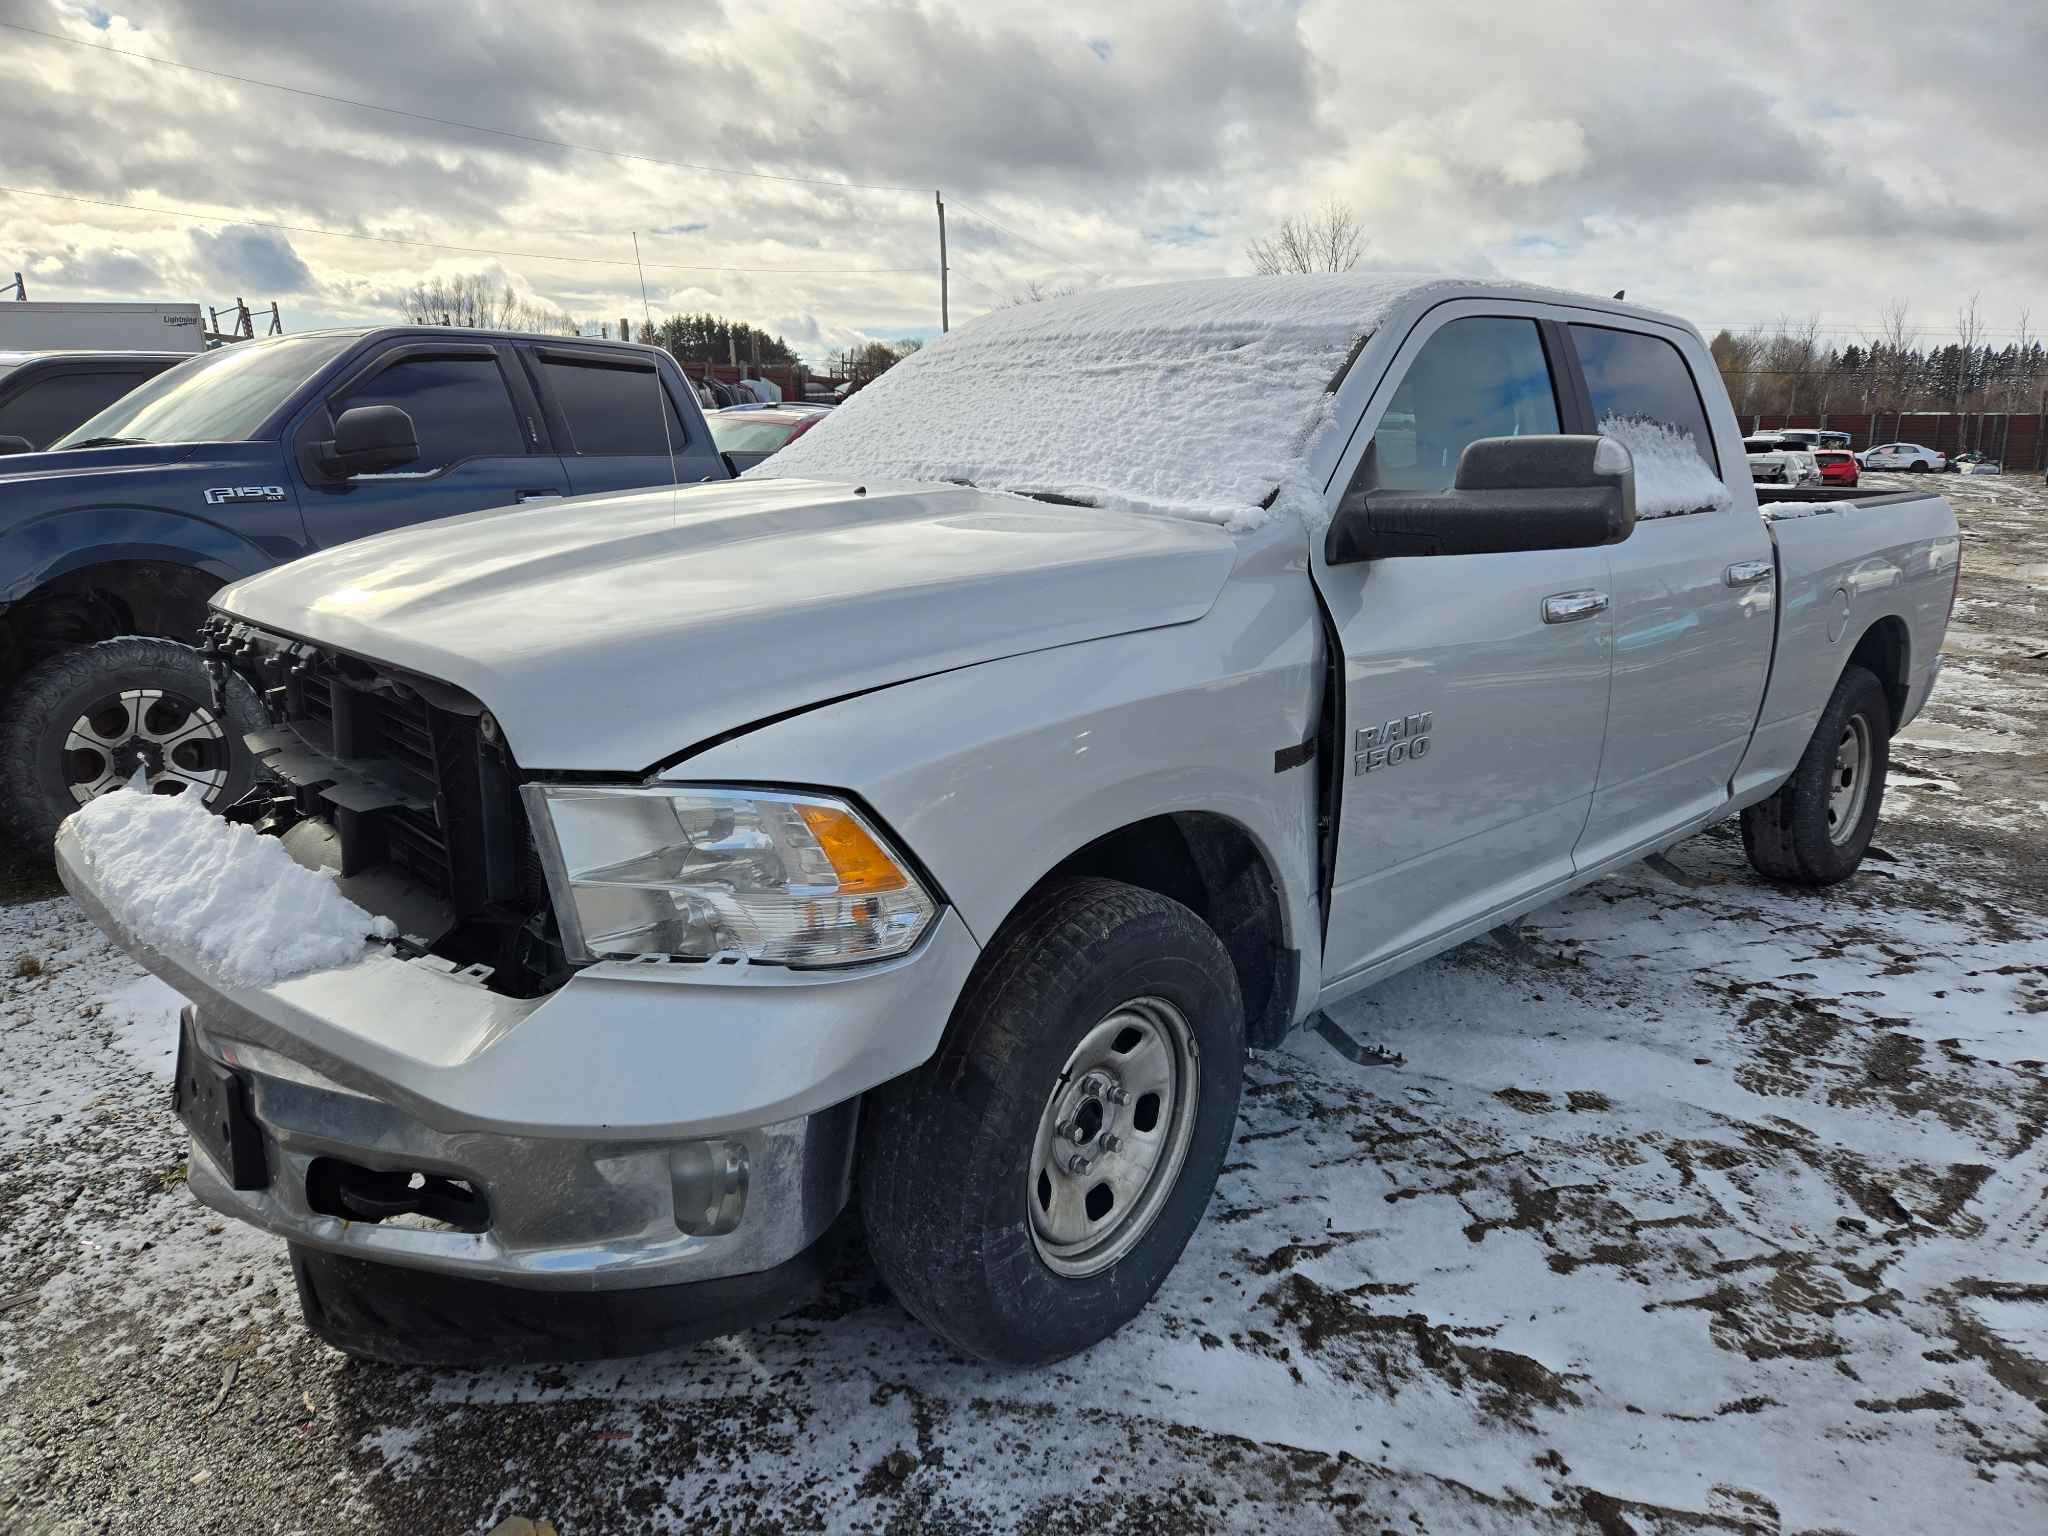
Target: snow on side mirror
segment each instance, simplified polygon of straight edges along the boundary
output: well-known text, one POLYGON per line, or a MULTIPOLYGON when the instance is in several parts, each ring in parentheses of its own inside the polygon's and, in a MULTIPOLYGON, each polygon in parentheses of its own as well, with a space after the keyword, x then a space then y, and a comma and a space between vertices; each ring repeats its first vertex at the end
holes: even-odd
POLYGON ((1594 547, 1622 542, 1631 534, 1636 516, 1634 465, 1628 447, 1613 438, 1596 435, 1543 435, 1479 439, 1464 448, 1452 488, 1442 491, 1365 490, 1345 496, 1326 535, 1326 562, 1333 565, 1380 558, 1594 547))

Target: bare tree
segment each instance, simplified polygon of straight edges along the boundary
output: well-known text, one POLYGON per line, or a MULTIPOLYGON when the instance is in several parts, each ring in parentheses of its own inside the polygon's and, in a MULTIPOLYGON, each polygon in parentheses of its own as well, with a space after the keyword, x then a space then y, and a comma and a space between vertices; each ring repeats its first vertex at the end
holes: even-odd
POLYGON ((580 329, 573 316, 521 298, 509 283, 502 286, 489 271, 438 277, 415 283, 400 306, 411 323, 573 335, 580 329))
POLYGON ((1973 360, 1984 335, 1984 326, 1980 311, 1980 293, 1973 293, 1966 305, 1959 306, 1956 312, 1956 328, 1959 353, 1953 381, 1953 410, 1960 415, 1969 391, 1973 360))
POLYGON ((1801 380, 1812 368, 1818 356, 1819 318, 1817 313, 1810 313, 1806 321, 1795 326, 1782 316, 1779 323, 1779 367, 1790 379, 1786 407, 1787 414, 1796 414, 1801 380))
POLYGON ((1334 199, 1315 213, 1285 218, 1275 236, 1251 239, 1245 248, 1255 274, 1346 272, 1355 268, 1367 244, 1353 209, 1334 199))
POLYGON ((1027 280, 1023 290, 1013 293, 999 304, 999 308, 1017 307, 1033 303, 1071 296, 1081 291, 1078 287, 1070 284, 1049 287, 1042 284, 1035 279, 1027 280))
POLYGON ((2005 409, 2009 414, 2017 409, 2016 401, 2020 398, 2019 386, 2028 380, 2026 370, 2030 364, 2034 342, 2030 327, 2030 307, 2023 306, 2019 309, 2014 336, 2015 366, 2008 372, 2005 382, 2005 409))

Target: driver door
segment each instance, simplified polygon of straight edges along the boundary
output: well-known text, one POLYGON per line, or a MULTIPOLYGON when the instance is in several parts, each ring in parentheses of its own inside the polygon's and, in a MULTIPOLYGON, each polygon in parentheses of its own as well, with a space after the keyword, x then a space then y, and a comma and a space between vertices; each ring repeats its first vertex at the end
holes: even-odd
MULTIPOLYGON (((1599 548, 1383 558, 1331 566, 1318 538, 1313 567, 1343 650, 1346 728, 1339 833, 1325 944, 1326 988, 1354 985, 1574 872, 1572 853, 1592 802, 1608 705, 1612 649, 1609 551, 1599 548)), ((1363 426, 1375 429, 1348 489, 1449 489, 1464 446, 1480 438, 1559 433, 1564 420, 1560 329, 1491 304, 1442 306, 1417 324, 1367 408, 1363 426)))
POLYGON ((500 347, 491 343, 399 343, 377 354, 315 408, 297 434, 299 466, 306 479, 305 522, 313 543, 322 549, 400 527, 464 513, 567 496, 570 488, 564 467, 546 439, 527 385, 500 347), (399 469, 336 479, 318 473, 310 444, 332 436, 333 419, 349 408, 389 404, 407 411, 419 444, 419 459, 399 469))

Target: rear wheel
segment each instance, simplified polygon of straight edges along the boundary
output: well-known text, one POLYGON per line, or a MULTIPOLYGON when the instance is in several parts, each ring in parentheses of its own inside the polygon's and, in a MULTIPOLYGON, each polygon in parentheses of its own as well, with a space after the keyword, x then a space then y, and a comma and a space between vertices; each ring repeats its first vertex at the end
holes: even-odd
POLYGON ((1847 878, 1859 867, 1876 829, 1888 770, 1891 711, 1883 686, 1868 669, 1853 665, 1846 668, 1793 775, 1772 797, 1742 814, 1743 846, 1754 868, 1771 879, 1806 886, 1828 886, 1847 878))
POLYGON ((152 793, 196 793, 209 808, 223 809, 247 791, 255 768, 241 737, 264 724, 262 712, 246 682, 232 679, 225 712, 215 708, 201 658, 193 648, 167 640, 127 637, 59 653, 30 670, 11 694, 0 722, 0 825, 22 845, 48 849, 61 820, 95 797, 132 782, 139 773, 152 793))
POLYGON ((1925 473, 1930 471, 1931 467, 1928 461, 1921 459, 1915 459, 1909 467, 1911 473, 1925 473))
POLYGON ((1175 1264, 1206 1207, 1233 1134, 1244 1058, 1243 1009, 1229 954, 1201 918, 1175 900, 1118 882, 1089 879, 1059 883, 1033 896, 999 932, 962 998, 936 1058, 868 1096, 863 1117, 860 1192, 870 1251, 899 1302, 949 1342, 982 1358, 1023 1364, 1054 1361, 1107 1337, 1143 1307, 1175 1264))

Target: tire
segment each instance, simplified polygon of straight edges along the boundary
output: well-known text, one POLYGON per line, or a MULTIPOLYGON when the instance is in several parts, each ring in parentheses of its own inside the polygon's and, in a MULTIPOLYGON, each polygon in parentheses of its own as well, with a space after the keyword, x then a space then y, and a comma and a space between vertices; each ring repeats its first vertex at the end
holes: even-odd
POLYGON ((1915 459, 1908 468, 1910 473, 1926 473, 1930 471, 1931 465, 1925 460, 1915 459))
POLYGON ((1180 902, 1121 882, 1081 878, 1034 893, 1000 930, 971 977, 933 1060, 867 1096, 860 1145, 861 1200, 870 1252, 893 1294, 909 1311, 955 1347, 983 1359, 1020 1365, 1053 1362, 1106 1338, 1141 1310, 1173 1267, 1202 1217, 1233 1137, 1245 1051, 1243 1005, 1229 955, 1213 931, 1180 902), (1151 1094, 1151 1130, 1143 1129, 1150 1067, 1181 1033, 1191 1053, 1176 1090, 1151 1094), (1063 1245, 1057 1225, 1068 1216, 1080 1239, 1063 1245), (1092 1164, 1071 1181, 1064 1171, 1083 1154, 1092 1164), (1099 1190, 1110 1190, 1110 1205, 1098 1216, 1099 1190))
POLYGON ((129 759, 150 751, 166 771, 150 774, 157 792, 199 789, 212 809, 224 809, 247 791, 257 770, 241 737, 267 724, 253 692, 239 677, 231 680, 226 721, 214 716, 208 682, 198 651, 170 640, 127 637, 61 652, 29 670, 12 692, 0 717, 0 828, 22 846, 48 850, 61 820, 83 803, 73 784, 88 784, 94 757, 108 771, 99 781, 103 790, 128 779, 138 764, 129 759), (80 724, 87 725, 102 744, 70 749, 80 724))
POLYGON ((1846 667, 1792 776, 1772 797, 1742 812, 1743 848, 1754 868, 1770 880, 1806 887, 1825 887, 1846 879, 1859 868, 1879 820, 1888 765, 1892 718, 1888 697, 1875 675, 1859 665, 1846 667), (1842 781, 1848 741, 1856 740, 1856 763, 1847 770, 1861 775, 1860 798, 1842 781))

